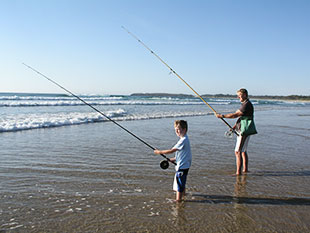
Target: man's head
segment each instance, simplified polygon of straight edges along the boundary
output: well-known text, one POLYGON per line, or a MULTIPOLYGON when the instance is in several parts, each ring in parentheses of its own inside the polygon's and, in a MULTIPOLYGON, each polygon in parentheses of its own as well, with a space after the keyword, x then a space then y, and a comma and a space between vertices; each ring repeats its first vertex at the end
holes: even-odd
POLYGON ((248 91, 244 88, 242 88, 237 91, 237 95, 241 102, 246 101, 244 100, 248 99, 248 91))

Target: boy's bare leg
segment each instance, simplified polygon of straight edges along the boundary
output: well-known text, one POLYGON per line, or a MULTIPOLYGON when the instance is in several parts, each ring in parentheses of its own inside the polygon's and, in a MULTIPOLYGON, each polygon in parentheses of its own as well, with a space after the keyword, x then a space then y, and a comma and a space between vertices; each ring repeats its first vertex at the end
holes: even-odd
POLYGON ((242 152, 243 167, 243 172, 246 173, 248 172, 248 157, 247 152, 242 152))
POLYGON ((178 202, 182 201, 182 192, 177 191, 176 194, 176 201, 178 202))
POLYGON ((182 200, 185 196, 185 190, 182 192, 176 192, 176 201, 178 202, 182 201, 182 200))

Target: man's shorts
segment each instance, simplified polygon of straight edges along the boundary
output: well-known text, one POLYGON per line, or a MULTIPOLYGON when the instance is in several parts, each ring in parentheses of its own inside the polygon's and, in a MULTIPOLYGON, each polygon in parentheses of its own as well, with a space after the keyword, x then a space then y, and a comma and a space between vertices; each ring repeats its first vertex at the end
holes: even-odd
POLYGON ((245 152, 247 151, 248 143, 250 136, 239 136, 238 135, 236 144, 235 148, 235 152, 245 152))
POLYGON ((174 179, 173 188, 174 191, 183 192, 185 189, 186 182, 187 176, 189 169, 178 169, 180 170, 176 172, 175 175, 174 179))

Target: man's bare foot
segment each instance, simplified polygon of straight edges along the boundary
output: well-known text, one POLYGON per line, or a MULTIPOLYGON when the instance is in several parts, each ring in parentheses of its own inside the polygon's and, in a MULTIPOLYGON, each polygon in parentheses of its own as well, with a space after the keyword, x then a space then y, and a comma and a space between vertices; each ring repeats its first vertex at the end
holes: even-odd
POLYGON ((243 174, 238 173, 235 173, 231 175, 234 176, 238 176, 243 174))

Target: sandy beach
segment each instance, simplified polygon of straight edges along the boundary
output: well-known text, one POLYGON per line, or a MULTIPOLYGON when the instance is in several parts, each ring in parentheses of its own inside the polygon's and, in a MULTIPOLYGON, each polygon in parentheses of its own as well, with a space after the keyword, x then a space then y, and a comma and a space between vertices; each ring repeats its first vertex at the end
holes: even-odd
MULTIPOLYGON (((309 216, 310 200, 309 124, 310 110, 309 106, 300 106, 273 108, 257 106, 255 115, 256 123, 259 134, 252 137, 249 146, 250 173, 237 177, 230 176, 235 172, 235 160, 233 151, 235 140, 223 137, 227 127, 212 115, 182 117, 189 122, 189 135, 192 147, 193 161, 188 178, 186 202, 175 204, 172 188, 174 169, 172 165, 166 170, 160 169, 159 164, 162 158, 153 154, 151 150, 110 122, 106 122, 47 128, 1 133, 2 148, 0 172, 1 179, 0 206, 0 230, 4 232, 196 232, 308 232, 310 228, 310 220, 309 216)), ((121 124, 157 148, 169 148, 178 140, 173 129, 174 118, 122 121, 121 124)))
POLYGON ((5 0, 1 2, 0 75, 0 233, 191 233, 310 233, 310 162, 310 1, 243 1, 162 1, 145 1, 5 0), (186 183, 185 201, 178 202, 173 187, 175 168, 172 163, 166 171, 159 166, 165 156, 155 155, 153 149, 170 150, 178 141, 174 127, 174 120, 187 120, 192 160, 186 183), (246 103, 246 93, 254 107, 254 120, 258 134, 250 136, 248 147, 249 172, 237 176, 235 152, 236 135, 228 136, 237 119, 226 118, 240 116, 240 106, 245 118, 252 118, 252 107, 246 103), (229 124, 216 117, 222 115, 229 124))

